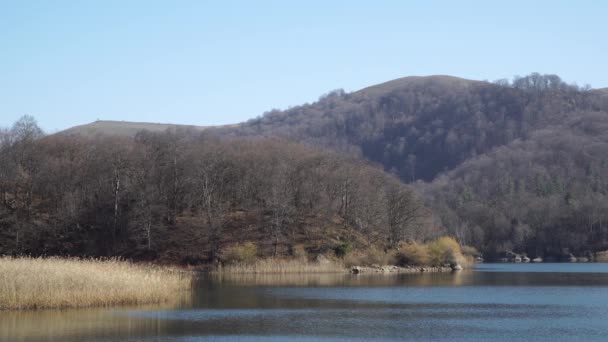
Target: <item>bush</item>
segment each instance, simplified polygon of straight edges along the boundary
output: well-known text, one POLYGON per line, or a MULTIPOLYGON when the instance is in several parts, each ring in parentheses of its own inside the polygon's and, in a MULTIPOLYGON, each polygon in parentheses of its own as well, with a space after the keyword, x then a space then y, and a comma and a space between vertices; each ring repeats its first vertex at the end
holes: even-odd
POLYGON ((429 253, 427 246, 415 243, 410 243, 412 244, 407 244, 400 247, 397 253, 397 260, 398 264, 402 266, 409 265, 428 265, 430 260, 429 253))
MULTIPOLYGON (((250 264, 237 263, 228 265, 217 270, 221 273, 226 274, 286 274, 309 273, 343 273, 347 271, 340 262, 328 259, 325 259, 326 262, 321 263, 317 262, 310 262, 306 260, 273 258, 261 258, 250 264)), ((257 281, 267 279, 275 279, 262 277, 255 280, 257 281)), ((239 281, 244 281, 240 277, 239 281)), ((294 278, 288 278, 293 280, 294 278)))
POLYGON ((256 261, 257 253, 257 246, 251 242, 247 242, 243 244, 236 244, 226 248, 221 254, 221 260, 227 264, 233 264, 237 263, 246 264, 251 264, 256 261))
POLYGON ((359 266, 382 265, 386 265, 395 264, 395 259, 393 254, 387 253, 380 249, 375 247, 371 247, 364 250, 359 250, 353 251, 347 254, 344 258, 344 262, 346 266, 359 266))
POLYGON ((465 263, 465 261, 461 251, 459 243, 454 239, 450 237, 444 236, 428 244, 428 249, 430 265, 439 266, 446 264, 452 265, 465 263))
POLYGON ((307 254, 306 250, 303 245, 299 244, 297 245, 292 246, 291 251, 292 256, 297 259, 307 260, 307 254))
POLYGON ((350 252, 351 252, 352 248, 351 244, 347 242, 342 242, 344 243, 341 243, 334 248, 334 252, 337 257, 342 258, 350 252))

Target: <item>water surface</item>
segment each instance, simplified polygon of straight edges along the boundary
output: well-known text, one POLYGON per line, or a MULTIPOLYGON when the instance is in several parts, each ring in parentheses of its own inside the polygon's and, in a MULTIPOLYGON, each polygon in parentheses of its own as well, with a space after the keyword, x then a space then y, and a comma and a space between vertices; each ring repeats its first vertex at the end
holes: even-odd
POLYGON ((583 264, 480 264, 475 270, 444 274, 352 275, 335 274, 278 276, 269 275, 229 276, 220 278, 200 277, 192 296, 185 297, 176 295, 176 301, 162 306, 126 307, 95 309, 0 312, 0 339, 10 341, 288 341, 570 341, 607 341, 608 334, 608 264, 587 263, 583 264))

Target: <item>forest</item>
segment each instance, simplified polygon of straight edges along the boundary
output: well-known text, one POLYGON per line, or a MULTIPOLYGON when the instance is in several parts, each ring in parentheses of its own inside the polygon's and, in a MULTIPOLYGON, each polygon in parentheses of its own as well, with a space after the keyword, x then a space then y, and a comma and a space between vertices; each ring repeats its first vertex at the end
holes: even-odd
POLYGON ((317 102, 296 107, 284 111, 274 110, 239 126, 218 129, 225 134, 233 136, 279 136, 361 157, 382 166, 386 171, 413 185, 440 219, 441 226, 464 243, 477 247, 490 258, 511 251, 536 256, 565 257, 571 253, 583 255, 608 248, 608 213, 606 209, 608 189, 608 97, 605 89, 596 90, 567 83, 557 76, 534 73, 527 76, 491 82, 467 80, 448 76, 406 77, 351 93, 337 90, 322 96, 317 102))
POLYGON ((372 245, 387 250, 406 240, 424 242, 444 234, 456 237, 461 244, 475 246, 491 261, 509 252, 559 260, 570 255, 585 256, 608 249, 608 92, 566 83, 557 76, 534 74, 509 80, 473 81, 448 76, 406 77, 350 93, 338 89, 320 97, 319 101, 283 110, 272 110, 259 117, 237 125, 203 129, 172 127, 164 131, 142 131, 131 135, 94 134, 86 124, 76 132, 44 135, 32 117, 26 117, 0 133, 0 254, 30 254, 112 256, 179 262, 214 262, 221 258, 222 250, 238 243, 255 242, 263 255, 290 255, 300 248, 318 254, 345 244, 366 248, 372 245))
POLYGON ((441 233, 430 212, 410 187, 367 162, 276 138, 251 138, 223 139, 194 130, 169 129, 163 132, 140 132, 133 137, 44 135, 33 117, 25 116, 0 135, 0 254, 17 255, 49 255, 103 257, 113 256, 170 263, 192 264, 217 262, 225 249, 237 244, 254 243, 262 256, 287 256, 302 250, 315 254, 324 253, 345 245, 362 248, 373 245, 388 248, 406 240, 423 240, 441 233))

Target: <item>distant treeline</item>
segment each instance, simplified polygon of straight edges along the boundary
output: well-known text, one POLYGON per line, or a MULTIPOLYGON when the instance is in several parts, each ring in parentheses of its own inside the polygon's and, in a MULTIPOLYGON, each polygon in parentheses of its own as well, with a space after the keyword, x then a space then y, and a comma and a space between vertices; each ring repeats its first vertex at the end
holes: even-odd
POLYGON ((450 232, 462 242, 481 247, 489 254, 512 250, 534 256, 565 257, 571 253, 580 256, 587 256, 591 253, 608 249, 608 114, 604 112, 586 112, 573 115, 560 124, 533 132, 525 139, 520 139, 466 162, 430 183, 417 183, 418 189, 424 192, 428 201, 435 209, 450 232))
POLYGON ((608 92, 564 83, 558 76, 534 74, 493 82, 471 81, 447 76, 411 77, 396 80, 351 93, 338 90, 321 97, 317 102, 296 107, 285 111, 273 110, 240 126, 221 129, 224 134, 239 136, 279 136, 360 156, 383 166, 384 170, 399 177, 405 182, 418 182, 416 187, 423 191, 428 204, 441 218, 442 226, 466 244, 474 245, 488 256, 511 250, 528 253, 533 256, 579 254, 608 248, 608 92))
POLYGON ((429 212, 407 185, 360 160, 314 149, 280 139, 221 139, 199 132, 169 130, 163 133, 140 132, 135 138, 105 136, 91 137, 53 135, 45 137, 33 118, 25 116, 9 129, 0 132, 0 254, 103 256, 119 256, 175 262, 210 262, 220 257, 222 249, 233 244, 253 241, 262 255, 284 255, 292 253, 295 244, 311 252, 324 253, 338 245, 366 246, 372 244, 388 248, 406 239, 423 240, 441 233, 429 212))

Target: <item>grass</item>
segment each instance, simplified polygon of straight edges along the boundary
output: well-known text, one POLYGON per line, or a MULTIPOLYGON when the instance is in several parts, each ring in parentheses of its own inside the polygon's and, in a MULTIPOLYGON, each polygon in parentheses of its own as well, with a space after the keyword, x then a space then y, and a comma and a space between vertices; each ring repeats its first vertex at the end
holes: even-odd
POLYGON ((163 303, 178 295, 178 292, 189 289, 191 285, 191 275, 171 269, 148 265, 140 265, 114 259, 107 260, 51 258, 28 258, 0 257, 0 309, 27 309, 106 306, 115 305, 163 303))
POLYGON ((258 259, 250 263, 234 263, 226 265, 217 270, 218 273, 238 274, 278 274, 315 273, 343 273, 347 271, 342 263, 331 260, 324 262, 310 262, 305 259, 263 258, 265 259, 258 259))

